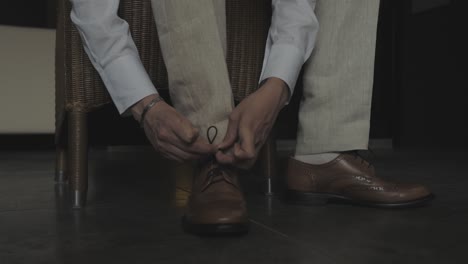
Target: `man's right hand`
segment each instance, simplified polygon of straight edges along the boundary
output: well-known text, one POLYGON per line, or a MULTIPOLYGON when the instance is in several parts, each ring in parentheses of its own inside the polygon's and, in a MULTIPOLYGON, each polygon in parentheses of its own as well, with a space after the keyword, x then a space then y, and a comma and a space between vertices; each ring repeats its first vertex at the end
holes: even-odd
MULTIPOLYGON (((172 107, 163 101, 160 101, 147 112, 143 121, 146 135, 156 150, 161 153, 164 157, 181 162, 183 161, 200 159, 209 155, 216 153, 217 150, 215 146, 208 143, 207 140, 199 136, 199 131, 194 127, 190 121, 179 113, 172 107)), ((133 106, 131 110, 134 117, 137 121, 140 121, 141 115, 145 106, 158 95, 151 95, 143 99, 133 106)))

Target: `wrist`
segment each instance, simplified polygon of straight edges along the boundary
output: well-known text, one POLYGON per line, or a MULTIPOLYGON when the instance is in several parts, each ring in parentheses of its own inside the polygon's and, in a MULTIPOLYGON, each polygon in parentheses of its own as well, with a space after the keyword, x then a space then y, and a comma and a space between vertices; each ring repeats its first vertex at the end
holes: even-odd
POLYGON ((133 116, 136 121, 140 122, 142 113, 143 113, 145 106, 147 105, 153 100, 159 97, 159 95, 157 94, 154 94, 147 96, 142 99, 132 106, 130 110, 133 116))
POLYGON ((290 91, 288 86, 282 79, 274 77, 269 77, 271 78, 268 78, 264 84, 264 85, 269 86, 269 90, 274 93, 278 97, 279 103, 281 107, 285 106, 288 100, 290 95, 290 91))

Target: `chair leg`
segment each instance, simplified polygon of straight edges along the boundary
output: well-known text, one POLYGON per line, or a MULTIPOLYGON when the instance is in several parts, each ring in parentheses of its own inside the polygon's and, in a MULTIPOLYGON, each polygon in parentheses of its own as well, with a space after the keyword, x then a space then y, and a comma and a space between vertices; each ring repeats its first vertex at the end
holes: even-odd
POLYGON ((272 184, 273 180, 276 176, 276 143, 275 138, 271 133, 262 149, 262 170, 263 174, 266 178, 267 185, 266 186, 266 195, 271 196, 273 195, 273 189, 272 184))
POLYGON ((66 172, 67 167, 66 156, 66 151, 65 147, 61 144, 57 144, 56 151, 56 159, 55 178, 55 182, 58 184, 63 184, 67 183, 68 178, 66 177, 68 176, 66 172))
POLYGON ((69 148, 69 168, 68 172, 71 185, 72 204, 74 208, 78 209, 84 207, 86 203, 87 188, 88 180, 88 142, 87 119, 87 114, 83 112, 71 112, 69 115, 69 138, 68 146, 69 148))

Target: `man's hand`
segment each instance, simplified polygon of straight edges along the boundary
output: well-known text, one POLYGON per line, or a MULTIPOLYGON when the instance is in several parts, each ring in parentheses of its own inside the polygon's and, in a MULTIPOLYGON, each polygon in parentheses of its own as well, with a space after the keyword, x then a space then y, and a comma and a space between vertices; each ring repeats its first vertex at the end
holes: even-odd
MULTIPOLYGON (((207 140, 199 136, 198 130, 192 125, 190 121, 179 113, 172 107, 163 101, 160 101, 147 112, 144 121, 144 128, 146 135, 156 150, 161 153, 164 157, 181 162, 189 160, 195 160, 216 153, 216 147, 208 143, 207 140)), ((140 121, 141 114, 145 105, 146 105, 158 95, 152 95, 143 99, 130 109, 136 121, 140 121)))
POLYGON ((241 168, 250 168, 256 160, 259 151, 266 140, 276 119, 279 112, 285 104, 289 94, 289 90, 287 86, 281 79, 275 78, 270 78, 263 84, 261 88, 246 98, 234 109, 229 118, 229 123, 226 135, 223 141, 218 147, 220 150, 216 153, 216 157, 219 163, 232 165, 241 168))

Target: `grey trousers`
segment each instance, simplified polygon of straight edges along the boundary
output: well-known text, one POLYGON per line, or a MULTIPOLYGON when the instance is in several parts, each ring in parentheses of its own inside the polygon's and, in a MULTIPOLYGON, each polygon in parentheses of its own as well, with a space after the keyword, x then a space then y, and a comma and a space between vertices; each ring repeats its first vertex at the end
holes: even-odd
MULTIPOLYGON (((303 84, 304 97, 300 107, 296 154, 302 155, 358 149, 366 149, 368 145, 376 34, 379 0, 317 0, 316 13, 320 26, 314 51, 311 57, 304 66, 303 84)), ((233 100, 225 58, 226 50, 225 0, 152 0, 153 9, 163 54, 168 71, 170 93, 175 108, 185 116, 204 133, 209 126, 216 125, 219 133, 216 142, 222 140, 227 127, 227 119, 233 108, 233 100)))

